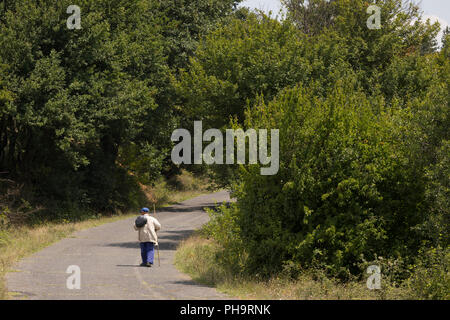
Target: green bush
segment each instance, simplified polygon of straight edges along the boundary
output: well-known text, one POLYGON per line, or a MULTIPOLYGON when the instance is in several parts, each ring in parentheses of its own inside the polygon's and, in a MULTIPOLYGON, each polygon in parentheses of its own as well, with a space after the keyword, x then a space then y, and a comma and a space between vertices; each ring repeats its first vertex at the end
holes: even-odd
POLYGON ((435 300, 439 299, 448 300, 450 299, 450 248, 444 249, 439 247, 426 250, 420 252, 420 256, 419 261, 410 278, 407 279, 406 284, 414 295, 410 298, 421 299, 430 299, 435 300))
POLYGON ((175 257, 175 265, 183 272, 187 273, 197 281, 199 281, 208 285, 214 285, 221 280, 227 277, 228 273, 220 264, 217 264, 217 253, 221 249, 213 242, 195 238, 191 238, 191 239, 181 244, 182 250, 177 250, 175 257))
POLYGON ((389 283, 395 286, 405 280, 420 261, 419 252, 435 247, 448 248, 448 201, 449 81, 448 36, 442 51, 437 53, 434 39, 439 27, 423 21, 417 6, 404 7, 401 0, 381 0, 383 27, 379 30, 369 30, 366 25, 368 1, 334 1, 318 0, 313 2, 293 2, 287 20, 279 21, 263 15, 245 15, 233 20, 206 36, 199 46, 188 70, 182 72, 176 87, 184 99, 183 110, 187 119, 202 119, 207 125, 221 127, 229 123, 236 128, 280 129, 280 170, 275 176, 261 176, 259 165, 231 166, 218 166, 214 177, 222 185, 232 185, 238 202, 230 208, 223 207, 212 215, 207 231, 224 249, 223 262, 235 263, 242 254, 242 268, 251 273, 267 275, 284 269, 289 275, 305 269, 324 270, 326 274, 346 279, 364 276, 367 263, 380 263, 386 270, 389 283))
POLYGON ((219 249, 216 258, 219 264, 225 269, 235 274, 241 273, 245 267, 247 255, 240 237, 240 229, 237 223, 239 212, 233 203, 230 207, 224 204, 214 210, 210 209, 206 210, 210 216, 210 220, 202 229, 203 234, 214 239, 219 246, 220 250, 219 249))
POLYGON ((284 262, 292 261, 305 266, 319 264, 332 274, 345 278, 353 274, 362 274, 358 264, 361 259, 372 260, 377 256, 392 257, 408 255, 418 249, 420 243, 412 228, 422 222, 418 205, 423 199, 423 181, 408 161, 402 142, 396 139, 396 115, 393 111, 376 113, 372 110, 384 110, 383 100, 376 97, 368 99, 351 85, 341 84, 325 99, 317 98, 311 91, 301 87, 285 91, 271 103, 257 105, 248 112, 246 127, 280 129, 280 169, 278 175, 261 177, 258 165, 242 167, 241 182, 237 189, 238 207, 241 212, 237 220, 243 245, 249 254, 248 268, 258 272, 267 273, 279 270, 284 262))

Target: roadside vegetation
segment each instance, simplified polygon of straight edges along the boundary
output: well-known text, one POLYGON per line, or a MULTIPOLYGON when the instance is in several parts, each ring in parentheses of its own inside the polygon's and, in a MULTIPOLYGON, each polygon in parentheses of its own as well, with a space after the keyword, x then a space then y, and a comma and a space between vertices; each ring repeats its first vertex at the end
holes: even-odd
POLYGON ((447 253, 445 262, 437 259, 438 255, 428 255, 429 264, 420 266, 410 273, 408 279, 400 283, 395 280, 395 272, 399 270, 400 266, 388 263, 384 264, 381 282, 381 290, 368 290, 367 281, 368 274, 359 279, 355 277, 346 281, 331 277, 325 273, 322 268, 310 268, 303 270, 295 269, 295 275, 292 274, 292 269, 287 265, 283 271, 269 277, 264 277, 236 272, 236 266, 225 264, 222 259, 224 252, 223 248, 215 241, 207 237, 201 232, 183 241, 178 247, 175 258, 175 265, 180 271, 188 274, 193 280, 206 285, 215 287, 221 292, 240 299, 285 300, 392 300, 429 299, 450 299, 448 290, 449 284, 449 278, 445 265, 450 264, 450 257, 447 253))
MULTIPOLYGON (((286 1, 289 16, 281 21, 261 14, 233 20, 207 35, 199 47, 189 69, 181 74, 178 86, 188 111, 202 115, 204 121, 218 127, 278 129, 280 138, 280 168, 277 174, 265 177, 260 174, 261 164, 241 165, 235 168, 215 166, 216 178, 231 189, 236 203, 213 212, 204 233, 212 242, 187 244, 180 248, 195 257, 191 260, 178 259, 181 267, 195 277, 228 288, 234 285, 248 292, 240 283, 259 283, 262 296, 267 286, 276 288, 286 274, 292 281, 292 288, 303 286, 315 288, 312 297, 336 297, 334 287, 344 297, 364 297, 438 299, 450 299, 449 184, 449 74, 449 31, 445 31, 442 48, 438 48, 435 38, 439 26, 423 20, 419 9, 413 3, 397 0, 376 1, 382 12, 382 29, 372 30, 366 27, 368 2, 363 0, 305 1, 286 1), (386 289, 379 294, 362 290, 370 265, 380 266, 386 289), (198 265, 202 254, 212 258, 198 265), (331 293, 327 295, 321 290, 324 283, 331 293), (329 280, 320 282, 307 280, 324 277, 329 280)), ((300 289, 298 295, 286 293, 286 297, 303 297, 305 292, 300 289)))
POLYGON ((295 300, 362 299, 371 299, 386 298, 390 299, 403 298, 407 296, 407 292, 400 289, 392 292, 385 288, 381 292, 368 290, 365 281, 341 283, 324 275, 320 270, 311 269, 303 272, 294 279, 287 273, 280 273, 268 279, 258 279, 258 277, 234 273, 232 265, 227 267, 219 263, 218 256, 222 254, 222 248, 215 242, 200 235, 196 235, 182 242, 177 250, 175 262, 178 269, 188 274, 196 281, 203 284, 216 287, 219 291, 240 299, 283 299, 295 300))
POLYGON ((208 175, 211 184, 231 190, 236 203, 211 212, 211 221, 202 231, 203 238, 183 246, 195 256, 183 263, 185 270, 218 285, 236 280, 261 286, 262 294, 270 297, 270 285, 276 287, 291 281, 289 297, 360 297, 449 299, 450 287, 450 162, 450 110, 449 106, 450 58, 450 29, 445 30, 442 40, 436 39, 441 26, 424 19, 417 5, 408 0, 283 0, 287 14, 279 18, 237 7, 241 0, 81 0, 82 29, 67 30, 67 8, 73 0, 9 0, 0 2, 0 179, 1 249, 6 251, 4 265, 8 265, 23 252, 30 252, 91 219, 124 214, 146 203, 161 205, 193 195, 205 184, 197 182, 197 176, 208 175), (175 165, 171 160, 173 129, 184 128, 192 132, 194 121, 202 120, 203 129, 279 129, 279 171, 270 177, 260 175, 262 165, 175 165), (362 290, 368 265, 380 265, 387 289, 374 294, 362 290), (367 28, 369 4, 380 6, 381 29, 367 28), (25 244, 14 230, 24 227, 38 242, 27 249, 11 249, 25 244), (48 239, 42 228, 56 228, 48 239), (312 294, 299 288, 302 281, 312 294), (208 258, 204 265, 195 264, 208 258))

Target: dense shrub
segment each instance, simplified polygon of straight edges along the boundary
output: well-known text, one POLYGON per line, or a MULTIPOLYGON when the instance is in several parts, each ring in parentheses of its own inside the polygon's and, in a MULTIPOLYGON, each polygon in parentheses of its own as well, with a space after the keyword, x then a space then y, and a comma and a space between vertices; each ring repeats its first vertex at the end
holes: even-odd
POLYGON ((423 183, 409 163, 398 140, 394 140, 392 133, 396 130, 391 111, 375 114, 373 110, 383 110, 382 100, 374 98, 370 100, 350 86, 337 86, 333 93, 325 99, 318 99, 302 87, 286 91, 271 103, 258 105, 248 113, 247 127, 280 129, 280 170, 277 175, 268 177, 259 175, 259 168, 253 165, 242 170, 241 183, 237 190, 238 205, 242 213, 238 222, 241 229, 243 242, 249 252, 249 267, 267 272, 280 267, 284 261, 291 260, 306 266, 318 262, 334 274, 346 275, 357 272, 356 262, 363 258, 372 259, 377 256, 403 255, 418 248, 419 243, 412 230, 422 219, 418 205, 423 198, 423 183))
POLYGON ((409 287, 410 291, 414 293, 411 298, 416 299, 430 299, 434 300, 439 299, 446 300, 450 300, 450 250, 438 247, 420 251, 418 263, 413 270, 411 276, 405 281, 405 285, 409 287))
POLYGON ((245 264, 246 266, 248 256, 242 242, 240 227, 238 223, 238 218, 239 212, 235 204, 228 206, 224 204, 214 210, 210 209, 207 210, 211 220, 202 228, 202 232, 209 238, 209 237, 213 238, 222 250, 218 250, 217 258, 217 263, 221 265, 224 269, 228 270, 235 274, 245 271, 245 264))
MULTIPOLYGON (((298 12, 289 12, 289 19, 279 22, 262 15, 234 21, 206 38, 192 62, 190 70, 181 77, 186 110, 211 123, 222 123, 232 117, 231 127, 280 129, 280 170, 275 176, 261 176, 258 165, 240 166, 240 171, 219 169, 216 178, 231 181, 237 198, 237 205, 213 214, 209 233, 226 249, 243 247, 238 251, 246 257, 243 267, 251 273, 270 274, 288 267, 292 271, 311 267, 324 269, 328 274, 348 279, 354 275, 361 277, 367 263, 383 261, 390 265, 390 277, 396 282, 405 280, 421 261, 419 252, 448 247, 448 177, 449 77, 448 42, 437 54, 434 40, 438 27, 422 20, 420 12, 416 6, 402 6, 399 0, 378 1, 382 8, 383 26, 380 30, 368 30, 365 24, 368 2, 339 0, 328 3, 318 0, 316 8, 302 1, 289 1, 298 12), (313 30, 301 23, 304 17, 311 19, 320 18, 313 30)), ((235 261, 239 254, 235 253, 224 260, 235 261)))

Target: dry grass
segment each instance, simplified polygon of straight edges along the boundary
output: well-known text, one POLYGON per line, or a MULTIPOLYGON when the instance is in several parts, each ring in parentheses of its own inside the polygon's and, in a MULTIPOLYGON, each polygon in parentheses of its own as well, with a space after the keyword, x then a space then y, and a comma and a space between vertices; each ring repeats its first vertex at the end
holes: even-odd
POLYGON ((264 299, 301 300, 315 299, 333 300, 340 299, 348 300, 355 299, 362 300, 371 299, 406 299, 410 296, 406 290, 383 285, 382 290, 369 290, 364 281, 358 282, 351 282, 343 284, 335 280, 322 276, 318 273, 304 273, 294 280, 282 276, 273 278, 269 280, 257 280, 241 275, 232 275, 217 263, 216 254, 220 249, 213 241, 205 239, 198 235, 194 235, 180 244, 175 257, 175 265, 179 270, 188 274, 196 281, 205 284, 215 286, 219 291, 241 299, 264 299))
POLYGON ((202 177, 194 177, 192 173, 182 170, 181 174, 172 178, 168 181, 162 178, 156 183, 154 187, 142 186, 142 189, 150 202, 155 202, 157 208, 181 202, 187 199, 211 192, 211 182, 208 178, 202 177))

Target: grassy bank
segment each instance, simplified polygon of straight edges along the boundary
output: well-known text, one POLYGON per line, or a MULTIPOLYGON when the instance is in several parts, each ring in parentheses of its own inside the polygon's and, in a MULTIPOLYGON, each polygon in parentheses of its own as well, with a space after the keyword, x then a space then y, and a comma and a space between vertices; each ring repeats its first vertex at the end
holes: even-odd
MULTIPOLYGON (((5 283, 5 274, 10 271, 14 263, 25 257, 46 247, 68 236, 77 231, 97 226, 103 224, 135 216, 137 212, 128 212, 111 216, 94 215, 81 221, 76 222, 65 220, 51 222, 47 222, 31 226, 12 226, 0 228, 0 299, 7 299, 8 295, 5 283)), ((208 182, 204 179, 194 177, 186 172, 171 181, 167 181, 162 179, 151 188, 143 188, 156 203, 156 207, 159 208, 172 204, 177 203, 196 196, 207 193, 208 182)), ((151 203, 148 204, 149 208, 151 203)))
POLYGON ((181 243, 176 253, 175 262, 176 266, 179 270, 188 274, 197 282, 215 287, 222 292, 243 299, 278 299, 295 300, 322 299, 326 300, 335 299, 371 299, 414 299, 418 298, 415 291, 405 286, 400 288, 387 284, 383 278, 381 290, 369 290, 365 281, 357 281, 342 283, 336 280, 327 278, 318 271, 306 271, 294 279, 281 275, 268 280, 260 280, 247 276, 233 274, 218 264, 217 254, 220 254, 221 249, 216 243, 197 234, 181 243))

